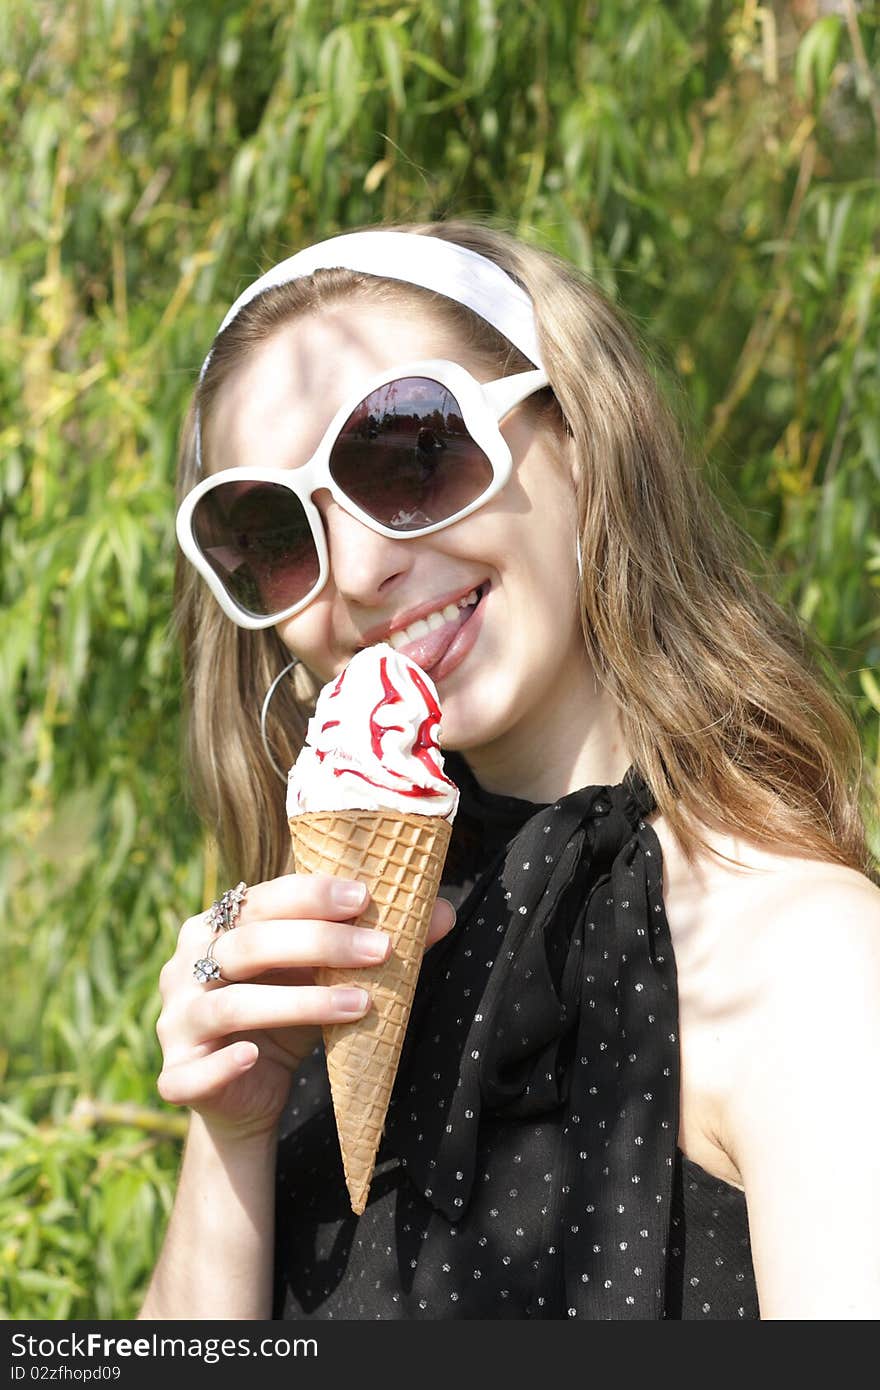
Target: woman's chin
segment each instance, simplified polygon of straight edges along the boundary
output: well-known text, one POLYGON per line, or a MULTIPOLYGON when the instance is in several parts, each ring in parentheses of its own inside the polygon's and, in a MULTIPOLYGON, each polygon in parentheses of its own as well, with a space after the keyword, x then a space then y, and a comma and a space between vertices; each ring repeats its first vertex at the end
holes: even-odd
POLYGON ((492 741, 492 732, 488 720, 459 720, 453 707, 454 701, 450 700, 448 705, 441 700, 442 717, 440 732, 442 752, 454 752, 466 755, 471 751, 482 747, 492 741))

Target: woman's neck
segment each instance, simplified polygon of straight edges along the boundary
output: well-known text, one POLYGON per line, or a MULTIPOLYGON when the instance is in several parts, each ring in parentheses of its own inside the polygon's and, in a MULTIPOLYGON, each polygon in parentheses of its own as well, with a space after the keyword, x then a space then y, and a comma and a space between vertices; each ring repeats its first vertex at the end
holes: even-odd
POLYGON ((527 728, 524 721, 492 743, 462 752, 479 783, 487 791, 542 803, 550 802, 583 786, 619 784, 631 762, 626 749, 616 704, 602 689, 596 689, 591 678, 585 691, 583 684, 561 691, 551 720, 540 710, 527 728))

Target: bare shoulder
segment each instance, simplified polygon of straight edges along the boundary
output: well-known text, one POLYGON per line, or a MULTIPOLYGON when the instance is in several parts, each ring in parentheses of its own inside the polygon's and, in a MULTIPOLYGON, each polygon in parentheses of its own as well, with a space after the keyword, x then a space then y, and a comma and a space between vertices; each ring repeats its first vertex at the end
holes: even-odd
POLYGON ((876 1256, 880 1201, 876 1156, 880 1149, 880 1108, 871 1103, 880 1069, 880 887, 855 870, 706 831, 708 851, 689 864, 661 817, 652 822, 663 856, 664 897, 678 975, 682 1079, 679 1145, 694 1162, 745 1192, 761 1318, 880 1318, 880 1268, 876 1256))
MULTIPOLYGON (((880 1207, 876 1157, 880 1144, 880 1110, 872 1103, 880 1061, 880 891, 865 875, 827 863, 757 852, 750 876, 723 875, 712 882, 730 888, 726 914, 713 892, 718 919, 709 927, 718 953, 714 970, 703 971, 704 995, 692 1004, 691 1066, 693 1074, 711 1053, 712 1025, 706 1026, 706 1007, 726 1000, 731 1012, 715 1018, 716 1066, 703 1076, 708 1104, 697 1110, 710 1157, 729 1164, 747 1198, 752 1253, 762 1318, 876 1319, 880 1314, 880 1268, 875 1257, 880 1207)), ((693 982, 693 959, 685 953, 685 979, 693 982)))
POLYGON ((745 924, 740 930, 745 951, 738 970, 748 1002, 741 1016, 748 1030, 739 1041, 741 1067, 760 1063, 759 1058, 770 1044, 780 1055, 813 1053, 819 1022, 832 1051, 828 1059, 833 1063, 833 1038, 841 1036, 840 1028, 845 1025, 847 1033, 869 1018, 859 1007, 863 1004, 880 1018, 880 889, 865 876, 847 867, 807 860, 777 866, 756 878, 742 896, 745 924))
POLYGON ((689 864, 661 817, 652 822, 663 853, 664 898, 678 973, 682 1072, 681 1147, 694 1161, 724 1180, 744 1187, 736 1133, 742 1126, 741 1099, 753 1071, 761 1072, 772 1054, 783 1072, 815 1046, 817 1018, 822 1017, 822 1037, 851 1009, 853 982, 874 1001, 864 1011, 880 1013, 880 889, 858 871, 790 853, 781 853, 745 840, 698 827, 710 847, 689 864))
POLYGON ((654 824, 664 860, 664 900, 677 954, 680 947, 686 956, 695 941, 737 953, 753 987, 760 983, 763 967, 795 949, 791 969, 809 969, 805 947, 810 943, 836 946, 835 954, 867 951, 869 955, 880 947, 880 888, 862 873, 842 865, 764 847, 743 838, 699 828, 709 848, 689 864, 665 822, 658 818, 654 824))

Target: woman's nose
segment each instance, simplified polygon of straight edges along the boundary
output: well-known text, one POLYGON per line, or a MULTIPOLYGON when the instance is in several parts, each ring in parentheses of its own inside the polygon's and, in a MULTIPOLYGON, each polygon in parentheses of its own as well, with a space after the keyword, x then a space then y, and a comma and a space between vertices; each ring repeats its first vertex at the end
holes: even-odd
POLYGON ((327 538, 331 579, 339 593, 348 600, 364 606, 378 606, 387 601, 389 596, 410 570, 414 557, 410 548, 402 541, 385 537, 349 514, 331 498, 329 492, 322 491, 315 494, 314 500, 321 513, 327 538))

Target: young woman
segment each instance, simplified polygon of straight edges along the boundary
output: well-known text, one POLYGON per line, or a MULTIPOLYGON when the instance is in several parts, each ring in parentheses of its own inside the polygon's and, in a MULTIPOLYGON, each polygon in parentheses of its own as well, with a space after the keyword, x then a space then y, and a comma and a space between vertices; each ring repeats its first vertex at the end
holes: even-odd
POLYGON ((750 577, 742 538, 709 497, 622 317, 570 267, 495 230, 452 223, 354 233, 306 249, 259 279, 230 309, 203 370, 182 444, 178 533, 191 565, 180 572, 179 608, 190 710, 189 743, 199 804, 241 886, 185 925, 161 979, 162 1098, 193 1112, 174 1209, 142 1318, 870 1318, 880 1315, 880 1112, 872 1100, 880 1067, 880 896, 859 810, 860 755, 854 728, 797 626, 750 577), (367 992, 315 986, 316 965, 367 965, 389 945, 356 927, 364 885, 291 873, 282 775, 298 753, 311 700, 362 646, 388 639, 428 670, 442 699, 445 763, 463 794, 367 1211, 355 1219, 344 1189, 319 1027, 369 1011, 367 992))

